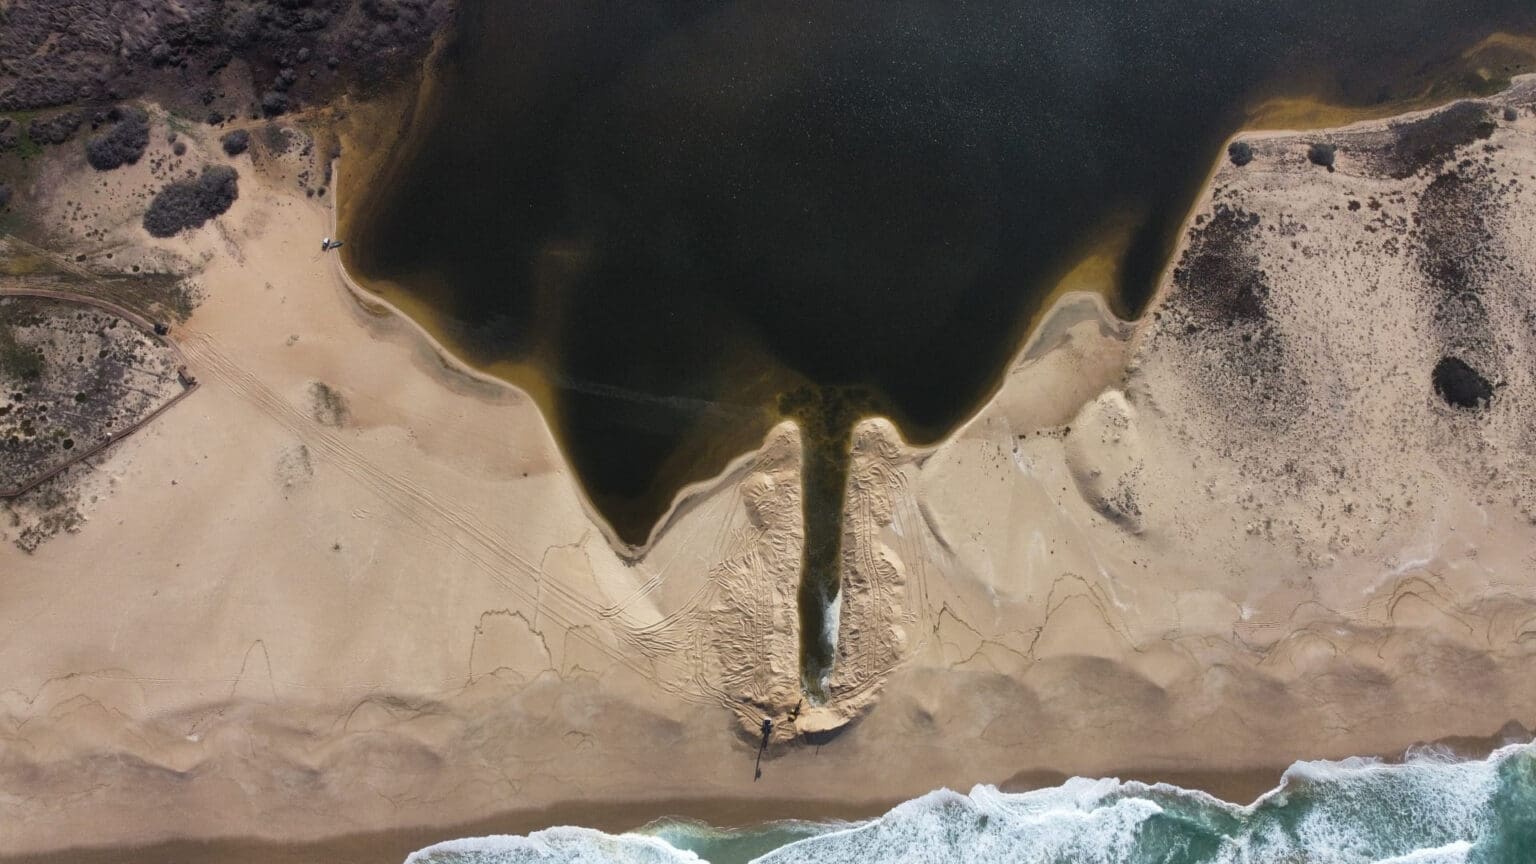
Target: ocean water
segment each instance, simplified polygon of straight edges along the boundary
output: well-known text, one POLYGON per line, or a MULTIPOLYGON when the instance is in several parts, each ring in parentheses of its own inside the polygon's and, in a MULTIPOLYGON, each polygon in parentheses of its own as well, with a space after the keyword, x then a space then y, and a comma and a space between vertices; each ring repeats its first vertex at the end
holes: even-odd
POLYGON ((943 789, 903 803, 881 817, 860 823, 774 823, 750 829, 722 830, 690 822, 662 821, 619 836, 579 827, 556 827, 524 837, 501 836, 448 841, 411 854, 406 864, 575 864, 708 861, 712 864, 876 864, 880 862, 1006 864, 1533 864, 1536 860, 1536 744, 1507 745, 1484 760, 1464 762, 1432 748, 1413 752, 1400 764, 1360 758, 1296 763, 1285 773, 1279 786, 1246 807, 1172 785, 1075 778, 1058 787, 1013 794, 978 785, 966 795, 943 789))

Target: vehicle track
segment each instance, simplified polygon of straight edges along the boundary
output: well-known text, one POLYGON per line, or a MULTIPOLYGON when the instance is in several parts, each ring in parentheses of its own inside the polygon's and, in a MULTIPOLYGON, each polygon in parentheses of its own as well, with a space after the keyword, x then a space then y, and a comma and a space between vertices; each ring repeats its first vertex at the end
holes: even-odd
POLYGON ((655 666, 666 661, 672 641, 628 625, 616 613, 615 608, 598 605, 556 581, 543 579, 539 567, 515 550, 508 541, 465 510, 446 501, 410 479, 382 469, 261 382, 222 351, 212 335, 193 331, 184 340, 184 349, 199 371, 211 376, 301 440, 316 455, 333 464, 405 517, 417 531, 436 545, 463 558, 522 601, 565 629, 608 623, 609 633, 638 650, 640 657, 599 639, 593 642, 607 657, 678 695, 693 696, 671 682, 686 680, 689 670, 677 669, 675 675, 662 675, 655 666))

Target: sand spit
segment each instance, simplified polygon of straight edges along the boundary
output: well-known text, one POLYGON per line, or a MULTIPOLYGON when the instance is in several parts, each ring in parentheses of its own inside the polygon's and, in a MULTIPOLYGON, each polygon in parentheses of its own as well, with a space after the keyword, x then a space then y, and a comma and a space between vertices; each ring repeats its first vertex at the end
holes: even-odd
MULTIPOLYGON (((303 196, 304 147, 224 159, 211 132, 192 131, 192 162, 228 162, 241 171, 240 196, 228 213, 193 233, 151 241, 129 203, 101 208, 91 241, 196 273, 206 298, 175 336, 204 386, 93 467, 106 483, 82 531, 0 555, 0 849, 11 856, 213 837, 304 843, 396 830, 405 849, 495 824, 495 815, 598 799, 616 807, 682 799, 896 800, 947 786, 1074 773, 1213 776, 1374 751, 1536 719, 1536 593, 1535 335, 1529 288, 1536 274, 1536 78, 1522 78, 1508 94, 1425 115, 1322 133, 1246 135, 1254 160, 1217 169, 1150 316, 1135 329, 1112 320, 1089 294, 1064 297, 985 409, 940 447, 912 449, 882 420, 858 428, 847 505, 839 650, 826 707, 800 702, 793 600, 800 556, 798 436, 788 424, 678 513, 639 561, 620 556, 591 517, 531 398, 455 371, 410 324, 357 303, 317 243, 331 225, 327 201, 303 196), (760 781, 752 780, 756 724, 777 720, 760 781), (1332 172, 1307 159, 1314 143, 1335 146, 1332 172)), ((93 202, 98 177, 59 170, 52 199, 93 202)), ((334 845, 316 845, 289 860, 337 860, 334 845)))

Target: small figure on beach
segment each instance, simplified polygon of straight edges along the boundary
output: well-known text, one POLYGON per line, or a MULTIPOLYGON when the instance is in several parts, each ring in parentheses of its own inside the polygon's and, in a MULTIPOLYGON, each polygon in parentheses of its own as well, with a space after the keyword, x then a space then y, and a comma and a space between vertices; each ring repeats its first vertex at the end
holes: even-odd
POLYGON ((762 777, 761 768, 761 758, 768 745, 773 728, 773 721, 769 718, 765 717, 762 721, 761 728, 762 737, 757 757, 755 769, 754 782, 762 777))
POLYGON ((325 237, 322 241, 322 252, 324 252, 340 248, 344 245, 343 241, 325 237))

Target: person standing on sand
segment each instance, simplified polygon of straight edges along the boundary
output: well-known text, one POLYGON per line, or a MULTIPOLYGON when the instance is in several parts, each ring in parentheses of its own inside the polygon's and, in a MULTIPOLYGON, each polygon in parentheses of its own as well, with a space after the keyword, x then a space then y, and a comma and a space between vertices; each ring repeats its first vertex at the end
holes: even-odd
POLYGON ((773 728, 773 721, 769 718, 765 717, 762 722, 761 729, 762 736, 755 767, 754 782, 761 778, 761 758, 767 747, 773 728))

